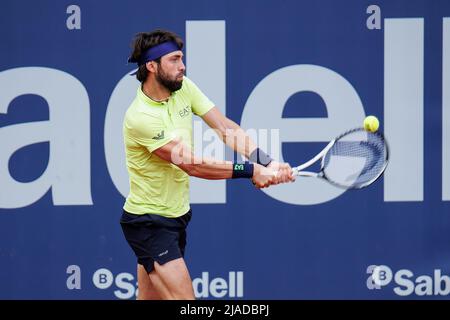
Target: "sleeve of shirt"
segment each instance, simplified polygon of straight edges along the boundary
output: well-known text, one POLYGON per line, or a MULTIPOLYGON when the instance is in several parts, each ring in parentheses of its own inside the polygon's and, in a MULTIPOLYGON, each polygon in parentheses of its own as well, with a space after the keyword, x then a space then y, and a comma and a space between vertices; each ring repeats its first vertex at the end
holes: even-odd
POLYGON ((192 110, 195 115, 201 116, 208 112, 211 109, 216 105, 197 87, 195 83, 190 80, 189 78, 185 77, 184 81, 186 81, 190 93, 192 110))
POLYGON ((141 114, 139 119, 132 121, 128 121, 126 124, 129 133, 129 137, 137 143, 147 148, 151 152, 163 146, 169 142, 173 140, 174 136, 172 132, 168 130, 164 124, 162 119, 146 114, 141 114))

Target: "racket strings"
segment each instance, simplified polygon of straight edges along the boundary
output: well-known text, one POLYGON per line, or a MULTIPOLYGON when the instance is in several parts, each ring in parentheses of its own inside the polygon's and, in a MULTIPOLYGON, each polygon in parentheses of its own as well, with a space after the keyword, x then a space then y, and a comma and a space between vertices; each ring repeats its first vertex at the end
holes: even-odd
POLYGON ((346 134, 340 137, 326 155, 322 164, 324 175, 333 183, 346 187, 353 187, 357 188, 365 185, 373 181, 383 172, 387 158, 387 151, 384 139, 380 134, 358 130, 346 134))

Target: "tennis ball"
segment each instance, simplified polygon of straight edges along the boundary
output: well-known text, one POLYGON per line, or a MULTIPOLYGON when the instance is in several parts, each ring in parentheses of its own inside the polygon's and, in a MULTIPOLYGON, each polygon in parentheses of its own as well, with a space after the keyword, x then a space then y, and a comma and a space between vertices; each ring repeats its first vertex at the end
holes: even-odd
POLYGON ((364 129, 371 132, 375 132, 378 130, 379 126, 379 121, 376 116, 371 115, 369 116, 367 116, 364 120, 364 129))

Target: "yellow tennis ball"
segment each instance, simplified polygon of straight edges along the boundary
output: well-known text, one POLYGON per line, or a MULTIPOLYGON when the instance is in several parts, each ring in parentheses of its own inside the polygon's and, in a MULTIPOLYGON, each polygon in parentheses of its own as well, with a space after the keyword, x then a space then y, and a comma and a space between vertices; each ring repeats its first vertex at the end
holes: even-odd
POLYGON ((371 115, 369 116, 367 116, 364 120, 364 129, 371 132, 375 132, 378 130, 379 126, 379 121, 376 116, 371 115))

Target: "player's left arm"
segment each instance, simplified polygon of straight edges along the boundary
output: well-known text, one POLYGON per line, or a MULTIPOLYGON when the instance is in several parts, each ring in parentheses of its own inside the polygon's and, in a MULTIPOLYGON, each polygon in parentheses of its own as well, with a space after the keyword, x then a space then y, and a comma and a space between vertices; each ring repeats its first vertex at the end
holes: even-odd
MULTIPOLYGON (((254 153, 257 149, 257 145, 245 132, 239 125, 221 113, 217 107, 214 107, 200 117, 207 123, 210 128, 214 129, 222 141, 228 146, 248 159, 256 157, 254 153)), ((267 166, 279 171, 278 172, 278 176, 277 183, 286 182, 295 180, 295 178, 292 174, 292 169, 288 163, 280 163, 272 159, 267 166)))

